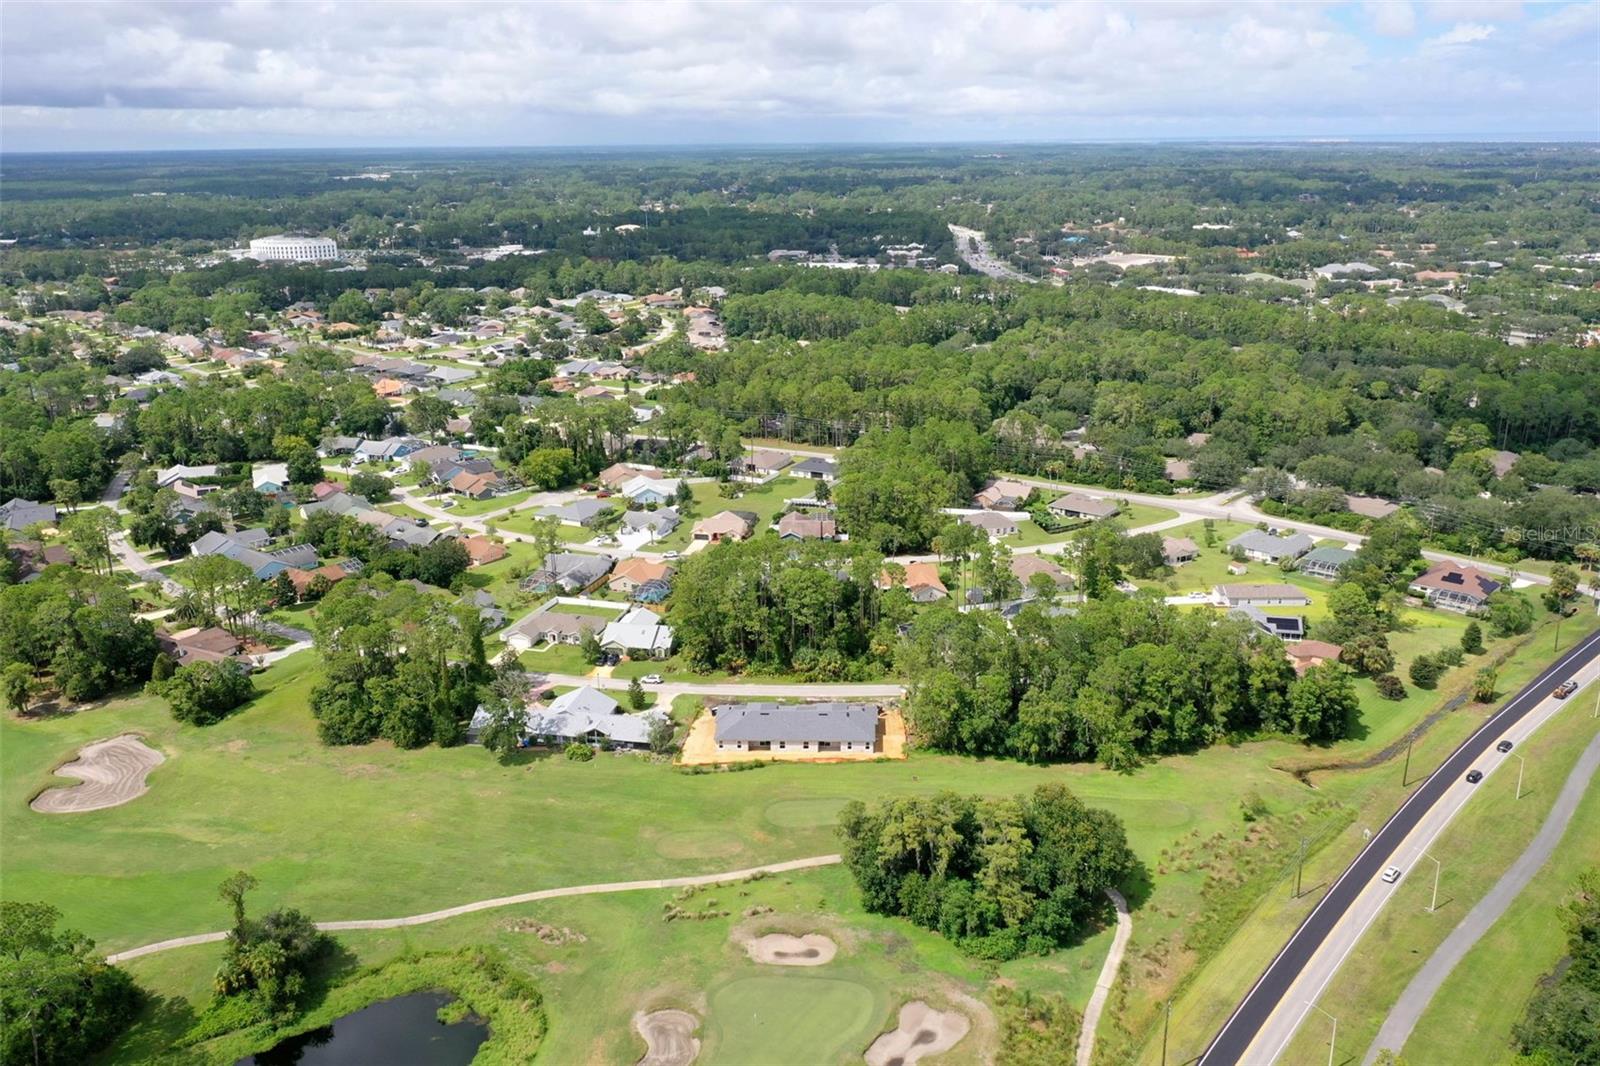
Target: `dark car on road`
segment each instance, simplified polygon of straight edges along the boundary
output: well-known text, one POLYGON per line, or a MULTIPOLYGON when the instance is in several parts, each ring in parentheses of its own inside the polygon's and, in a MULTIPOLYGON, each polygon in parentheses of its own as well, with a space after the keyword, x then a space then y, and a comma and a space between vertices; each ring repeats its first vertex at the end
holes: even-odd
POLYGON ((1472 769, 1465 776, 1466 781, 1470 784, 1475 784, 1482 780, 1482 772, 1476 769, 1472 769))
POLYGON ((1511 751, 1513 747, 1513 742, 1509 740, 1503 740, 1496 745, 1496 750, 1501 753, 1506 753, 1511 751))

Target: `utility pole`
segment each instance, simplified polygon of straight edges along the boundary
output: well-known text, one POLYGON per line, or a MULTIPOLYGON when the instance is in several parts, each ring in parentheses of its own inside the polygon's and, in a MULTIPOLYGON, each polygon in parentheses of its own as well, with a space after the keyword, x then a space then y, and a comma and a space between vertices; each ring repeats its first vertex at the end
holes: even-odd
POLYGON ((1519 761, 1519 774, 1517 782, 1516 799, 1520 800, 1523 778, 1525 767, 1525 759, 1520 755, 1514 755, 1519 761))
POLYGON ((1293 898, 1297 899, 1301 896, 1303 868, 1307 841, 1305 837, 1301 837, 1296 877, 1294 896, 1293 898))
POLYGON ((1327 1011, 1314 1003, 1310 1003, 1310 1006, 1329 1017, 1332 1023, 1332 1030, 1330 1036, 1328 1066, 1333 1066, 1337 1033, 1337 1018, 1327 1011))
POLYGON ((1408 740, 1404 765, 1402 787, 1404 788, 1408 786, 1409 765, 1416 732, 1414 728, 1408 735, 1408 740))
POLYGON ((1170 1026, 1170 1019, 1172 1003, 1170 997, 1165 1006, 1165 1015, 1163 1029, 1162 1052, 1161 1062, 1162 1066, 1167 1066, 1168 1042, 1168 1037, 1170 1026))
POLYGON ((1437 898, 1437 894, 1442 866, 1439 860, 1424 852, 1424 857, 1435 862, 1436 868, 1432 894, 1432 900, 1428 909, 1429 914, 1436 912, 1437 898))

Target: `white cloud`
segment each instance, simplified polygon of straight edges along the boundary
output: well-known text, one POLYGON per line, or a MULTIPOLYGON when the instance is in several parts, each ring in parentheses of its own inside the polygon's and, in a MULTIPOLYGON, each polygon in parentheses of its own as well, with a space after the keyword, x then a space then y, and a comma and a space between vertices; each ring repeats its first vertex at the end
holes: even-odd
MULTIPOLYGON (((0 45, 0 136, 7 147, 298 143, 311 144, 693 142, 736 140, 1057 138, 1079 136, 1404 132, 1463 133, 1464 116, 1514 131, 1533 107, 1567 100, 1559 125, 1594 129, 1597 103, 1568 82, 1587 60, 1597 8, 1582 3, 1518 22, 1516 5, 1474 5, 1441 34, 1415 41, 1416 12, 1405 2, 1336 7, 1315 3, 1170 2, 975 3, 952 6, 891 3, 696 2, 298 4, 254 0, 217 6, 185 4, 10 4, 0 45), (1489 75, 1446 67, 1448 53, 1494 35, 1520 66, 1489 75)), ((1458 5, 1431 5, 1430 18, 1450 14, 1458 5)))

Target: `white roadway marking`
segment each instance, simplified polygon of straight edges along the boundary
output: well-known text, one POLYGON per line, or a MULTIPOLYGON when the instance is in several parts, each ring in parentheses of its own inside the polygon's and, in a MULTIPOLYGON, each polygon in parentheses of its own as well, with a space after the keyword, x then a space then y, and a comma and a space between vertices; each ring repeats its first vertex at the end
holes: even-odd
MULTIPOLYGON (((1326 937, 1320 950, 1307 962, 1242 1056, 1241 1062, 1276 1062, 1329 984, 1400 885, 1376 879, 1367 886, 1326 937), (1343 940, 1344 948, 1329 966, 1323 955, 1343 940), (1322 978, 1313 991, 1308 991, 1307 982, 1322 978), (1271 1054, 1256 1054, 1270 1042, 1271 1054)), ((1413 875, 1428 876, 1416 864, 1427 860, 1425 853, 1477 791, 1486 786, 1497 768, 1514 758, 1513 753, 1499 753, 1490 748, 1481 758, 1482 781, 1474 785, 1459 779, 1450 786, 1456 792, 1455 803, 1446 809, 1443 797, 1391 853, 1391 864, 1402 866, 1402 881, 1413 875)), ((1562 709, 1581 704, 1577 693, 1564 702, 1546 696, 1540 705, 1497 739, 1511 739, 1517 746, 1562 709)), ((1580 693, 1600 677, 1600 666, 1593 664, 1573 676, 1580 680, 1580 693)))

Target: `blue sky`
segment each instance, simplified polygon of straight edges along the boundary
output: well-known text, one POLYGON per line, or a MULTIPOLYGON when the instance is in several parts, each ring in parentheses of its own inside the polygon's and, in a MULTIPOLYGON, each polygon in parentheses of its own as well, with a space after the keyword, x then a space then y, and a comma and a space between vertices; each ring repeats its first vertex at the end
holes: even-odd
POLYGON ((7 2, 0 22, 0 150, 388 146, 635 144, 1325 137, 1600 139, 1600 4, 1449 0, 1312 4, 1211 2, 1071 3, 609 3, 605 4, 299 3, 253 0, 227 4, 7 2))

